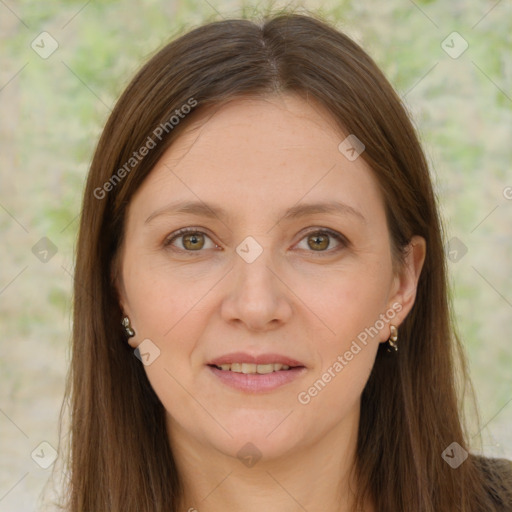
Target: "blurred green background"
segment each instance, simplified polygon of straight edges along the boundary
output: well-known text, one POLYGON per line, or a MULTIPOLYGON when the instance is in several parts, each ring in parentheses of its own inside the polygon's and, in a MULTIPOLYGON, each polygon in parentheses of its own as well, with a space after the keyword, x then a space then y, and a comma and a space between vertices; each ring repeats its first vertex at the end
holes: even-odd
MULTIPOLYGON (((73 255, 83 185, 98 137, 115 101, 141 64, 172 38, 207 21, 264 12, 272 5, 267 2, 198 0, 56 1, 0 0, 0 329, 0 512, 40 510, 37 499, 51 471, 36 464, 40 442, 58 445, 57 423, 69 357, 73 255), (36 244, 46 236, 58 252, 42 257, 36 244), (47 31, 59 47, 49 56, 52 40, 39 34, 47 31)), ((508 1, 331 1, 310 0, 302 3, 274 2, 272 7, 303 6, 302 11, 318 12, 360 43, 381 67, 410 110, 428 157, 446 228, 445 237, 457 326, 466 348, 480 411, 483 445, 477 445, 478 431, 472 432, 476 449, 490 455, 512 457, 512 340, 510 336, 512 312, 512 4, 508 1), (467 50, 454 58, 468 44, 467 50)))

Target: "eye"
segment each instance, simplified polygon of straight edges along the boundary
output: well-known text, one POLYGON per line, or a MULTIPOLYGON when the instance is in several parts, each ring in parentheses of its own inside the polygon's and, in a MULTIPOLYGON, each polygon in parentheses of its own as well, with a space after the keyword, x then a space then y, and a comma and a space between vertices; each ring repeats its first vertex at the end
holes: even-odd
POLYGON ((302 240, 307 240, 307 246, 315 252, 325 252, 330 253, 335 252, 344 247, 348 246, 348 242, 343 235, 334 231, 327 229, 315 230, 317 231, 312 231, 305 235, 302 240), (339 245, 337 248, 327 251, 324 250, 330 247, 331 243, 329 238, 333 238, 337 241, 339 245))
MULTIPOLYGON (((165 240, 164 245, 166 247, 171 245, 174 240, 181 238, 182 242, 181 243, 182 247, 177 248, 187 252, 197 252, 204 248, 205 244, 205 238, 211 240, 209 236, 205 233, 194 228, 183 228, 172 234, 169 238, 165 240)), ((219 247, 215 244, 212 244, 216 247, 219 247)))
MULTIPOLYGON (((182 228, 169 236, 164 242, 164 247, 173 246, 185 253, 199 252, 204 248, 219 248, 219 246, 212 241, 213 247, 205 247, 205 239, 212 240, 207 234, 195 228, 182 228), (178 239, 182 239, 180 247, 175 246, 173 242, 178 239)), ((344 247, 348 247, 349 243, 345 237, 339 233, 325 228, 323 229, 317 229, 306 234, 301 240, 307 240, 307 246, 315 252, 325 252, 329 253, 337 251, 344 247), (338 243, 340 247, 327 251, 325 250, 330 247, 331 243, 330 238, 334 238, 338 243)))

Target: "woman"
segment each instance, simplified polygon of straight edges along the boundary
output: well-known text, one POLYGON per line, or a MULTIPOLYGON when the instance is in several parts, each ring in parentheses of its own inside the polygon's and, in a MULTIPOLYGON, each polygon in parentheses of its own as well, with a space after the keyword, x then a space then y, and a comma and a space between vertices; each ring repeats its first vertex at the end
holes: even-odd
POLYGON ((100 139, 87 180, 77 250, 74 296, 73 356, 68 391, 72 403, 68 511, 296 511, 492 511, 512 509, 512 472, 507 460, 494 461, 470 454, 456 392, 456 370, 466 376, 461 347, 451 327, 441 229, 426 160, 400 100, 370 57, 350 39, 321 20, 306 15, 280 14, 260 24, 246 20, 228 20, 199 27, 167 45, 139 71, 119 100, 100 139))

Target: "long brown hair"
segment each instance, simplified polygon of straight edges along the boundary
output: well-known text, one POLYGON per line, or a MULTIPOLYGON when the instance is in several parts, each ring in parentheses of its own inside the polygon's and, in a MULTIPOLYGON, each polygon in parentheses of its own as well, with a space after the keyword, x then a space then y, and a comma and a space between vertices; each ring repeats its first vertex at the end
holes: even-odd
POLYGON ((319 17, 285 12, 270 16, 259 23, 245 19, 210 22, 179 37, 155 54, 140 70, 119 99, 103 131, 92 162, 85 189, 76 256, 72 358, 66 393, 71 412, 68 477, 65 508, 68 512, 176 511, 182 489, 165 428, 164 409, 120 328, 121 311, 114 284, 116 256, 123 234, 126 208, 131 198, 170 144, 204 106, 220 104, 240 95, 291 92, 320 101, 345 133, 355 134, 367 146, 362 156, 372 169, 385 199, 387 219, 396 263, 413 234, 426 238, 427 255, 419 281, 415 306, 400 327, 400 351, 391 358, 380 347, 375 364, 362 396, 356 463, 358 507, 370 496, 379 512, 466 512, 499 510, 499 475, 485 476, 483 459, 472 455, 455 470, 441 457, 444 450, 453 442, 470 451, 460 409, 456 375, 467 381, 466 366, 461 346, 452 327, 441 225, 427 165, 415 131, 399 98, 371 58, 352 40, 319 17), (169 120, 182 106, 196 102, 195 110, 171 125, 169 120), (133 153, 148 143, 149 137, 157 143, 143 158, 132 161, 133 153), (163 126, 160 135, 156 141, 155 130, 163 126))

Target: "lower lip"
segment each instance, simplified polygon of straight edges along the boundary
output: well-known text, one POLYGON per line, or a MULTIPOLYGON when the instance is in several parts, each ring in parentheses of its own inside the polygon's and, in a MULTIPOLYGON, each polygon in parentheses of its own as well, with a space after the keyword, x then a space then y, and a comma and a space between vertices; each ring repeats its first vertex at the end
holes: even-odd
POLYGON ((306 371, 306 367, 298 367, 287 370, 283 370, 266 374, 247 374, 225 370, 221 370, 215 367, 208 366, 209 370, 226 385, 241 391, 256 393, 271 391, 276 389, 296 379, 306 371))

